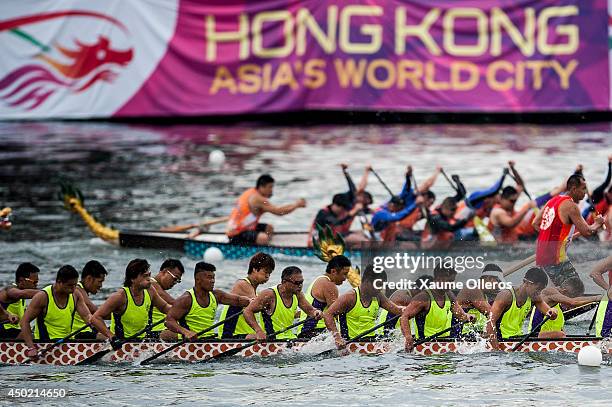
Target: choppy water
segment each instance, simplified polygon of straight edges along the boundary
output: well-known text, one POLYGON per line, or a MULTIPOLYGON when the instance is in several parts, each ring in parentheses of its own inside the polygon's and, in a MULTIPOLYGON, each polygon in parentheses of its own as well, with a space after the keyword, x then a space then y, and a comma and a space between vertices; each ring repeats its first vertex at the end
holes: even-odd
MULTIPOLYGON (((9 283, 19 262, 32 261, 41 267, 41 286, 50 281, 61 264, 70 263, 79 268, 92 257, 104 263, 111 272, 97 302, 119 287, 126 263, 136 256, 146 257, 156 268, 166 256, 179 254, 144 250, 117 249, 92 237, 79 219, 64 210, 56 196, 58 178, 73 180, 84 192, 88 210, 108 225, 127 228, 152 228, 195 221, 198 217, 223 216, 242 190, 252 185, 259 173, 270 172, 277 180, 273 202, 283 203, 305 196, 309 206, 283 218, 267 218, 280 230, 305 230, 317 210, 346 188, 337 163, 347 161, 357 182, 365 163, 371 163, 394 190, 401 188, 405 164, 412 163, 421 181, 440 163, 450 173, 459 173, 469 190, 492 184, 509 158, 515 160, 533 195, 547 191, 570 173, 578 162, 584 164, 587 178, 593 186, 603 180, 607 154, 612 153, 610 125, 551 127, 521 126, 354 126, 270 127, 253 124, 231 127, 209 126, 150 126, 94 123, 0 123, 0 205, 12 206, 15 211, 11 233, 0 233, 3 260, 0 264, 0 284, 9 283), (221 171, 208 166, 208 152, 217 148, 224 150, 228 161, 221 171)), ((379 403, 386 405, 518 405, 551 403, 569 405, 594 405, 607 403, 612 393, 606 389, 611 367, 608 359, 601 369, 579 368, 573 355, 482 354, 417 357, 400 353, 371 357, 353 355, 322 360, 306 356, 286 356, 263 360, 227 360, 207 365, 58 367, 0 367, 0 405, 29 401, 7 398, 6 392, 9 387, 58 387, 68 389, 68 399, 45 401, 45 405, 89 404, 144 405, 232 405, 241 404, 350 405, 379 403)), ((227 289, 246 272, 246 261, 224 261, 218 264, 217 288, 227 289)), ((307 283, 324 269, 318 260, 279 258, 277 271, 290 263, 303 267, 307 283)), ((369 188, 379 203, 388 195, 372 176, 369 188)), ((433 189, 440 198, 452 193, 442 177, 433 189)), ((177 294, 190 287, 193 282, 190 271, 173 292, 177 294)), ((569 329, 583 334, 591 316, 587 316, 569 329)), ((586 274, 595 259, 576 265, 586 274)), ((197 259, 182 258, 189 271, 197 259)), ((272 274, 271 284, 277 284, 278 274, 272 274)))

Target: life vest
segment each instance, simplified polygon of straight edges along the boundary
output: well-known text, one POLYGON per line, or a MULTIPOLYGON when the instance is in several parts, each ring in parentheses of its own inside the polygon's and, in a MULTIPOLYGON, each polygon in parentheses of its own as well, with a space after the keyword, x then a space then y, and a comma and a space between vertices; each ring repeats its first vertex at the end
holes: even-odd
MULTIPOLYGON (((602 200, 595 205, 595 210, 597 214, 600 214, 604 216, 608 213, 608 210, 611 205, 607 202, 605 196, 602 200)), ((591 211, 587 217, 586 221, 590 225, 594 223, 594 213, 591 211)))
POLYGON ((74 297, 72 293, 68 295, 67 303, 64 308, 60 308, 55 301, 51 284, 43 289, 48 298, 48 303, 45 312, 39 315, 36 320, 35 325, 34 339, 40 340, 59 339, 68 336, 73 330, 73 319, 76 306, 74 297))
POLYGON ((229 238, 236 236, 245 231, 250 230, 255 230, 261 216, 261 214, 257 215, 253 214, 249 205, 249 201, 252 196, 260 193, 254 188, 250 188, 239 197, 230 215, 228 222, 226 234, 229 238))
POLYGON ((536 246, 536 265, 541 266, 555 265, 566 261, 566 246, 570 238, 574 226, 570 224, 564 224, 559 216, 559 208, 562 203, 572 198, 566 195, 558 195, 549 200, 544 207, 536 246))
MULTIPOLYGON (((516 226, 511 228, 500 225, 494 225, 491 217, 487 226, 495 238, 497 242, 508 243, 512 243, 518 241, 518 233, 516 229, 516 226)), ((516 212, 513 208, 511 211, 504 210, 500 204, 495 204, 493 209, 499 208, 505 211, 511 217, 515 216, 516 212)))
POLYGON ((407 230, 412 230, 415 224, 421 219, 422 219, 422 214, 421 209, 417 207, 407 216, 398 222, 400 229, 407 230))
MULTIPOLYGON (((459 220, 463 219, 467 217, 469 212, 473 210, 466 205, 465 199, 457 204, 457 210, 455 211, 454 218, 455 220, 459 220)), ((482 220, 490 216, 491 208, 482 207, 475 210, 475 214, 474 217, 480 217, 482 220)), ((465 225, 465 228, 474 227, 474 222, 472 217, 465 225)))

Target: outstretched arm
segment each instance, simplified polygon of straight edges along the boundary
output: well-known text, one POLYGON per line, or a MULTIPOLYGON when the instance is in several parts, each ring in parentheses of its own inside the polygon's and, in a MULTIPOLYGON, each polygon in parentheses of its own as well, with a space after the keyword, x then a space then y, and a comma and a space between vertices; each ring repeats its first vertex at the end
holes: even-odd
POLYGON ((609 184, 612 179, 612 154, 608 158, 608 168, 606 178, 603 183, 593 190, 591 197, 594 205, 601 201, 604 197, 604 193, 609 184))

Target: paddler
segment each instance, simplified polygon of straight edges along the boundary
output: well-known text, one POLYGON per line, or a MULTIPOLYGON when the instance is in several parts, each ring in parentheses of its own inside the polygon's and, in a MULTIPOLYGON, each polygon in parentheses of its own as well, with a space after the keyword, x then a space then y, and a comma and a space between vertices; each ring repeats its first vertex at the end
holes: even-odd
MULTIPOLYGON (((247 297, 228 293, 214 288, 216 267, 210 263, 198 262, 194 269, 195 286, 176 299, 167 315, 165 326, 174 334, 172 339, 170 332, 166 331, 161 335, 163 340, 176 340, 185 337, 191 340, 198 339, 197 333, 210 327, 214 324, 218 303, 241 308, 245 307, 250 303, 251 299, 247 297)), ((216 331, 207 332, 203 337, 217 337, 216 331)))
MULTIPOLYGON (((152 286, 161 298, 168 304, 173 305, 175 300, 173 296, 168 293, 168 291, 181 281, 184 271, 184 267, 181 261, 177 259, 166 259, 161 265, 158 274, 152 278, 152 286)), ((157 340, 164 329, 164 324, 162 323, 153 327, 147 336, 157 340)), ((165 315, 155 307, 153 307, 152 318, 153 323, 165 319, 165 315)))
POLYGON ((359 203, 362 207, 362 211, 365 215, 371 212, 369 205, 372 204, 373 200, 372 196, 366 189, 368 181, 368 176, 372 169, 371 165, 367 165, 357 187, 355 185, 348 171, 348 165, 344 163, 340 164, 340 165, 347 182, 349 190, 342 194, 346 196, 353 206, 359 203))
MULTIPOLYGON (((133 259, 126 267, 123 287, 111 295, 107 299, 92 316, 91 323, 105 337, 113 340, 117 339, 121 340, 131 337, 156 321, 152 321, 152 306, 157 307, 162 313, 166 314, 171 306, 157 294, 156 290, 153 288, 149 263, 144 259, 133 259), (103 320, 111 318, 111 326, 109 331, 103 320)), ((144 338, 147 332, 143 332, 137 338, 144 338)))
MULTIPOLYGON (((567 310, 601 300, 602 295, 588 296, 583 296, 585 288, 583 282, 577 277, 566 278, 559 288, 550 286, 542 290, 541 295, 542 300, 549 306, 557 310, 557 318, 554 320, 549 320, 542 325, 536 332, 539 338, 566 338, 564 330, 565 319, 562 307, 567 310)), ((544 317, 542 313, 536 308, 532 308, 528 330, 530 332, 541 322, 544 317)))
POLYGON ((455 240, 460 240, 456 237, 456 233, 463 228, 464 228, 474 214, 472 210, 469 214, 465 214, 466 218, 457 220, 453 217, 457 210, 457 200, 453 197, 447 197, 442 202, 439 207, 434 210, 428 217, 428 222, 422 234, 422 247, 428 249, 434 248, 443 249, 450 247, 455 240))
MULTIPOLYGON (((19 265, 16 270, 15 275, 15 283, 0 290, 0 306, 12 315, 16 315, 19 320, 23 317, 26 307, 26 299, 30 299, 40 292, 37 288, 39 277, 39 268, 31 263, 27 262, 19 265)), ((0 324, 0 339, 14 339, 18 337, 21 331, 19 323, 9 321, 0 324)))
MULTIPOLYGON (((599 214, 605 215, 611 212, 612 204, 612 154, 608 158, 608 168, 606 177, 602 184, 593 190, 591 197, 592 202, 585 208, 582 213, 584 218, 587 220, 587 223, 592 224, 594 220, 594 214, 598 213, 599 214)), ((608 215, 608 229, 612 228, 612 224, 609 223, 612 221, 608 215)))
MULTIPOLYGON (((596 311, 596 335, 602 337, 610 337, 612 332, 612 307, 610 306, 612 297, 612 287, 609 286, 605 294, 603 295, 596 311)), ((609 256, 596 266, 595 271, 599 268, 601 269, 612 270, 612 256, 609 256)))
POLYGON ((536 201, 530 201, 526 204, 522 206, 520 210, 515 211, 514 207, 522 190, 520 186, 516 188, 511 186, 505 186, 500 194, 499 201, 493 207, 490 213, 489 220, 489 228, 498 243, 516 243, 519 239, 519 232, 517 228, 527 213, 532 209, 537 207, 536 201))
MULTIPOLYGON (((471 288, 462 288, 457 295, 456 301, 459 305, 466 313, 474 315, 475 319, 474 323, 470 324, 464 324, 462 328, 454 331, 452 336, 468 338, 474 338, 485 333, 486 325, 491 310, 491 306, 500 290, 500 284, 505 283, 505 279, 502 270, 497 264, 490 263, 485 265, 479 278, 480 282, 479 287, 471 288)), ((454 320, 453 324, 458 321, 454 320)))
POLYGON ((517 289, 512 288, 501 290, 497 296, 491 308, 491 317, 487 324, 487 335, 493 348, 498 349, 500 340, 524 335, 523 328, 523 324, 529 313, 533 305, 539 309, 542 314, 548 316, 554 321, 558 316, 557 310, 548 306, 541 296, 541 292, 548 285, 548 278, 545 272, 541 268, 534 267, 527 271, 521 284, 517 289))
POLYGON ((404 201, 404 199, 399 196, 393 196, 388 202, 377 209, 372 217, 371 222, 373 229, 378 240, 387 241, 393 241, 397 234, 397 223, 405 218, 413 212, 417 207, 425 202, 425 199, 421 194, 412 201, 408 203, 404 201))
POLYGON ((588 225, 581 215, 577 204, 583 199, 586 193, 586 180, 581 174, 574 174, 567 180, 567 195, 558 195, 548 201, 542 210, 535 218, 533 225, 539 231, 536 247, 536 265, 545 271, 555 285, 560 286, 566 278, 579 277, 574 267, 567 257, 566 250, 575 228, 585 237, 595 235, 604 222, 604 218, 600 215, 596 216, 592 225, 588 225))
MULTIPOLYGON (((385 272, 375 272, 374 267, 370 263, 365 269, 361 278, 360 286, 340 296, 323 314, 326 328, 332 333, 337 347, 342 350, 346 345, 346 341, 362 333, 375 327, 380 307, 395 315, 400 315, 403 309, 392 302, 387 298, 379 285, 385 283, 387 278, 385 272), (339 332, 335 320, 336 316, 339 323, 339 332)), ((371 338, 375 337, 375 332, 371 332, 364 338, 371 338)))
MULTIPOLYGON (((108 273, 104 266, 99 262, 95 260, 91 260, 85 264, 81 272, 81 278, 75 290, 80 293, 88 309, 92 314, 96 312, 97 306, 93 303, 89 297, 90 294, 96 295, 102 287, 104 280, 108 273)), ((77 334, 75 335, 75 339, 97 339, 97 332, 90 327, 87 327, 77 334)), ((85 323, 78 313, 74 315, 73 331, 78 330, 87 324, 85 323)))
MULTIPOLYGON (((261 285, 267 283, 275 267, 275 261, 270 255, 260 252, 258 252, 250 259, 246 277, 240 279, 236 281, 230 292, 235 295, 244 296, 253 299, 257 297, 257 288, 261 285)), ((237 318, 231 319, 219 327, 219 337, 223 339, 243 339, 250 335, 254 338, 255 330, 250 327, 244 319, 244 315, 241 315, 237 318)), ((226 305, 223 308, 220 319, 225 320, 230 316, 243 310, 243 307, 239 307, 226 305)), ((260 314, 257 314, 255 319, 260 320, 260 314)))
POLYGON ((273 194, 274 180, 270 175, 264 174, 257 179, 256 186, 245 191, 238 199, 235 206, 230 215, 226 232, 231 244, 250 245, 267 245, 272 237, 273 231, 272 225, 258 222, 264 213, 270 213, 279 216, 287 215, 295 210, 306 206, 306 201, 301 198, 290 204, 279 206, 272 205, 269 201, 273 194))
POLYGON ((339 234, 348 243, 354 243, 368 240, 364 234, 360 232, 351 232, 350 228, 354 218, 363 208, 362 204, 358 202, 354 204, 350 201, 346 194, 335 194, 331 204, 319 210, 310 228, 308 240, 309 247, 312 247, 313 241, 313 237, 316 239, 317 226, 321 228, 325 228, 329 226, 334 234, 339 234))
MULTIPOLYGON (((322 316, 322 312, 311 305, 306 299, 302 291, 304 280, 301 269, 295 266, 288 266, 281 272, 281 283, 275 287, 264 290, 246 307, 243 314, 246 321, 256 333, 256 339, 265 340, 267 336, 293 325, 296 312, 298 307, 310 317, 319 320, 322 316), (258 323, 254 315, 261 311, 264 329, 258 323)), ((271 339, 293 339, 298 336, 290 330, 276 336, 271 339)))
MULTIPOLYGON (((388 299, 399 306, 404 307, 408 306, 410 302, 415 296, 426 288, 433 279, 433 276, 428 275, 424 275, 418 277, 415 281, 415 288, 407 290, 400 289, 395 291, 388 299)), ((400 319, 397 319, 394 324, 390 322, 393 319, 394 315, 389 313, 385 308, 379 313, 378 323, 387 322, 377 334, 386 337, 390 337, 394 331, 401 332, 401 328, 400 319)), ((411 320, 411 331, 416 335, 416 330, 413 324, 414 320, 411 320)))
MULTIPOLYGON (((306 291, 305 296, 307 301, 315 308, 323 312, 327 310, 337 299, 339 294, 338 288, 346 279, 351 267, 351 263, 349 259, 342 255, 337 255, 330 260, 327 264, 324 275, 319 275, 310 285, 306 291)), ((326 330, 324 320, 315 321, 310 320, 298 328, 298 337, 309 339, 318 335, 326 330)), ((301 315, 300 320, 306 319, 306 315, 301 315)))
MULTIPOLYGON (((448 289, 449 283, 454 283, 457 273, 453 268, 437 265, 434 270, 433 279, 425 290, 416 295, 404 310, 400 319, 402 333, 405 338, 405 348, 408 352, 412 350, 414 341, 410 324, 410 319, 415 318, 416 334, 417 339, 423 339, 450 328, 452 324, 453 314, 460 321, 472 322, 476 321, 474 315, 466 314, 454 299, 454 295, 448 289)), ((449 337, 451 333, 449 330, 439 337, 449 337)))
POLYGON ((74 332, 73 324, 75 314, 79 314, 84 321, 90 321, 91 315, 79 291, 75 291, 80 276, 77 271, 72 265, 64 265, 58 269, 55 283, 46 287, 35 295, 32 299, 20 321, 21 333, 23 339, 28 348, 25 355, 33 359, 37 354, 38 350, 34 345, 33 339, 40 340, 55 340, 63 338, 74 332), (33 336, 30 325, 31 320, 36 322, 33 336))

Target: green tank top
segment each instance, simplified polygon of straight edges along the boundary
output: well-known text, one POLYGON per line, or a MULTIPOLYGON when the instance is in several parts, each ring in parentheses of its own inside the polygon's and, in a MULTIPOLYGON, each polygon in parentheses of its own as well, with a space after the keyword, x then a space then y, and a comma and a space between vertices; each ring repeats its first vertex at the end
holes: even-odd
MULTIPOLYGON (((355 337, 366 331, 371 329, 376 325, 379 309, 378 299, 376 297, 372 298, 369 306, 366 307, 362 304, 359 286, 354 288, 356 299, 354 306, 347 312, 339 316, 340 327, 341 335, 346 339, 350 339, 355 337)), ((376 332, 372 332, 364 337, 370 337, 375 336, 376 332)))
POLYGON ((528 297, 524 304, 520 307, 517 306, 516 298, 514 289, 512 287, 510 290, 512 294, 512 303, 509 309, 503 313, 502 317, 497 321, 497 327, 498 337, 500 334, 502 338, 509 338, 515 336, 520 336, 524 334, 522 328, 523 324, 531 309, 532 304, 531 302, 531 298, 528 297))
MULTIPOLYGON (((165 321, 166 317, 167 316, 157 309, 157 307, 153 306, 152 309, 152 316, 151 320, 153 324, 161 320, 161 321, 165 321)), ((166 328, 165 327, 164 323, 159 323, 161 324, 158 324, 152 328, 152 332, 158 332, 162 331, 166 328)), ((154 278, 153 281, 157 282, 154 278)))
MULTIPOLYGON (((553 307, 557 310, 557 317, 554 321, 550 319, 543 324, 540 329, 540 332, 563 331, 565 320, 563 312, 559 303, 553 307)), ((534 316, 538 313, 540 318, 539 317, 540 322, 542 318, 542 314, 534 306, 531 312, 528 329, 529 333, 539 322, 533 323, 534 316)))
MULTIPOLYGON (((264 327, 267 335, 268 335, 281 330, 293 324, 296 310, 298 305, 298 299, 296 295, 293 295, 291 305, 288 307, 284 304, 278 290, 278 286, 272 288, 275 295, 275 306, 273 314, 262 313, 262 317, 264 322, 264 327)), ((297 337, 295 333, 291 330, 290 330, 276 336, 276 339, 293 339, 297 337)))
POLYGON ((610 305, 609 296, 604 293, 600 302, 597 309, 596 320, 596 336, 600 337, 604 336, 608 336, 610 334, 612 322, 609 317, 607 318, 605 317, 609 314, 608 309, 610 305))
MULTIPOLYGON (((9 304, 3 304, 6 311, 19 317, 20 321, 23 316, 25 312, 26 305, 26 299, 21 299, 9 304)), ((12 329, 16 329, 21 330, 19 323, 13 324, 7 322, 7 323, 2 324, 4 330, 12 329)), ((17 287, 16 283, 11 286, 17 287)))
MULTIPOLYGON (((121 314, 113 312, 111 316, 111 325, 110 329, 118 338, 128 338, 132 336, 145 328, 150 321, 152 304, 148 290, 144 290, 144 297, 142 305, 136 305, 130 290, 129 287, 122 287, 125 292, 127 299, 127 303, 125 311, 121 314)), ((138 336, 138 338, 143 338, 147 333, 143 333, 138 336)))
MULTIPOLYGON (((73 327, 73 331, 79 330, 81 328, 86 325, 82 318, 78 312, 75 312, 74 317, 73 327)), ((93 332, 90 326, 86 328, 81 331, 82 332, 93 332)), ((81 288, 85 289, 80 281, 77 285, 81 288)))
MULTIPOLYGON (((212 292, 209 292, 209 305, 203 308, 198 302, 193 288, 187 291, 191 294, 191 306, 188 312, 179 322, 181 326, 193 332, 199 332, 213 325, 214 324, 217 307, 217 302, 216 298, 212 292)), ((216 337, 216 332, 208 332, 202 337, 216 337)), ((178 338, 182 338, 181 334, 178 338)))
MULTIPOLYGON (((417 330, 417 338, 425 338, 451 327, 452 323, 451 301, 445 293, 444 305, 441 308, 436 301, 431 291, 428 288, 426 291, 430 298, 430 306, 427 314, 423 315, 422 313, 416 316, 415 319, 417 330)), ((450 336, 450 331, 439 336, 442 337, 446 337, 450 336)))
MULTIPOLYGON (((320 301, 314 298, 312 294, 312 290, 316 282, 321 278, 325 278, 329 281, 332 281, 325 275, 321 275, 316 278, 309 286, 305 294, 305 297, 309 304, 310 304, 315 308, 320 310, 323 312, 329 308, 329 304, 320 301)), ((307 327, 307 329, 321 329, 325 328, 325 324, 323 319, 318 320, 320 321, 313 322, 312 326, 307 327)), ((302 321, 308 317, 304 312, 302 312, 299 320, 302 321)), ((300 333, 304 328, 306 324, 305 325, 301 325, 298 329, 300 333)))
POLYGON ((35 328, 34 339, 59 339, 69 335, 72 331, 73 321, 73 317, 75 310, 75 302, 73 294, 69 294, 66 306, 62 309, 56 304, 53 293, 51 284, 42 290, 47 293, 48 303, 44 314, 38 316, 35 323, 35 328))
MULTIPOLYGON (((226 322, 219 327, 219 338, 230 338, 236 335, 244 336, 245 335, 254 334, 255 332, 245 320, 242 314, 238 317, 226 322)), ((225 320, 236 313, 241 312, 243 308, 235 306, 223 305, 221 314, 220 321, 225 320)), ((258 324, 262 327, 261 320, 261 313, 256 313, 255 316, 258 324)), ((251 282, 246 278, 242 278, 252 286, 251 282)))
MULTIPOLYGON (((381 309, 376 325, 381 324, 386 321, 389 317, 389 312, 385 309, 381 309)), ((398 332, 401 332, 401 322, 399 317, 394 326, 389 328, 398 332)), ((411 318, 409 322, 410 322, 411 334, 415 334, 416 331, 414 318, 411 318)), ((376 330, 376 335, 385 335, 385 327, 383 326, 376 330)), ((394 318, 393 314, 390 318, 394 318)))

